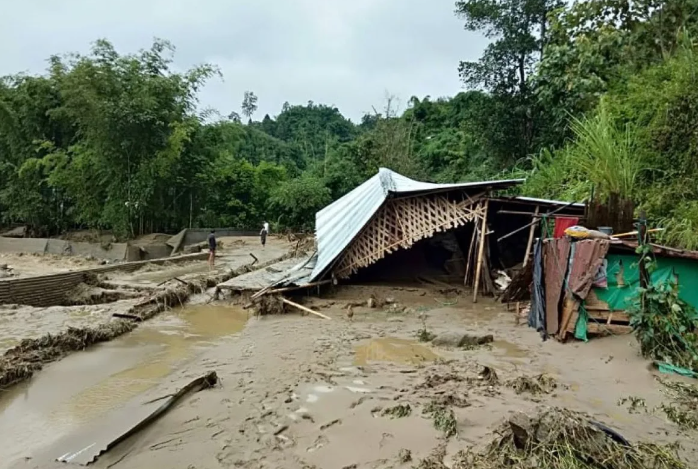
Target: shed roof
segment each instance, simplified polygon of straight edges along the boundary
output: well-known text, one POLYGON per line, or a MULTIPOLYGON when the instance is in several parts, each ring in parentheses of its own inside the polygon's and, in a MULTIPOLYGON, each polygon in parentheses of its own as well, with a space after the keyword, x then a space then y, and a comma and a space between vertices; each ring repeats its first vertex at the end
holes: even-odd
POLYGON ((522 183, 525 179, 515 179, 449 184, 437 184, 417 181, 406 177, 386 168, 380 168, 378 173, 356 188, 316 214, 317 259, 309 281, 316 280, 324 273, 368 223, 388 198, 401 195, 423 195, 454 190, 473 191, 487 189, 505 189, 522 183))

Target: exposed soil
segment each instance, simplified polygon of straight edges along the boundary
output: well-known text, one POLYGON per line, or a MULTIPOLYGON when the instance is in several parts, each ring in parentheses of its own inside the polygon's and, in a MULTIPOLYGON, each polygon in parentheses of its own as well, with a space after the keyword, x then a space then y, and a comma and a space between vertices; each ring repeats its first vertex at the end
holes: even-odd
MULTIPOLYGON (((631 444, 681 442, 680 455, 694 468, 698 462, 694 435, 683 432, 660 414, 644 412, 631 413, 617 404, 623 397, 636 396, 652 408, 666 401, 662 386, 639 354, 632 336, 607 337, 580 343, 541 342, 534 330, 515 324, 514 313, 484 299, 475 306, 464 296, 445 298, 438 290, 421 288, 343 287, 323 299, 309 298, 304 303, 334 318, 330 321, 296 314, 268 315, 251 319, 239 337, 229 339, 205 351, 168 378, 163 386, 153 388, 138 399, 146 400, 171 393, 174 386, 210 371, 216 371, 223 385, 189 397, 152 426, 100 457, 95 467, 246 468, 333 468, 454 467, 459 452, 468 449, 483 455, 496 437, 492 432, 520 412, 539 420, 549 406, 580 413, 619 432, 631 444), (476 336, 494 335, 494 342, 474 347, 438 347, 415 340, 424 327, 436 336, 459 328, 476 336), (352 317, 347 317, 347 303, 364 303, 370 297, 394 300, 379 309, 354 305, 352 317)), ((17 467, 51 467, 50 461, 32 459, 19 463, 17 467)), ((586 420, 578 419, 583 430, 586 420)))

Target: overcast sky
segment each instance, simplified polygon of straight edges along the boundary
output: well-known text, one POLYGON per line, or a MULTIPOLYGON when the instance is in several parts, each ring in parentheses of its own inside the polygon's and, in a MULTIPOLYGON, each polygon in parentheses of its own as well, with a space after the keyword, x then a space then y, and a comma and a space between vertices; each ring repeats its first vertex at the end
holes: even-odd
POLYGON ((127 0, 110 1, 89 0, 30 0, 6 2, 0 15, 0 76, 19 72, 40 73, 46 68, 46 60, 52 53, 85 52, 96 38, 107 38, 122 54, 149 47, 154 37, 169 39, 177 48, 175 64, 183 69, 205 62, 217 64, 225 77, 210 82, 200 94, 201 106, 215 108, 226 116, 231 110, 239 111, 244 90, 253 90, 259 98, 256 120, 267 114, 277 116, 283 103, 304 104, 308 101, 335 105, 348 117, 357 120, 373 106, 380 109, 387 92, 399 97, 403 106, 412 95, 437 97, 453 95, 461 89, 457 71, 458 61, 477 59, 487 42, 480 35, 465 31, 460 20, 454 16, 454 0, 127 0))

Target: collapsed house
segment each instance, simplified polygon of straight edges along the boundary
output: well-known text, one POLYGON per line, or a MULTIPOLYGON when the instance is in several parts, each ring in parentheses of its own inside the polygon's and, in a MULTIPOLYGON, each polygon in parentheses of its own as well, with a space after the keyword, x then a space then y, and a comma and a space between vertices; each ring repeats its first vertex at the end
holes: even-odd
POLYGON ((522 179, 487 181, 451 184, 436 184, 416 181, 382 167, 377 174, 316 214, 316 250, 301 261, 288 261, 274 271, 265 273, 262 281, 239 277, 219 287, 230 290, 277 289, 303 288, 346 281, 357 282, 421 281, 472 286, 474 302, 480 293, 495 294, 498 290, 493 272, 519 269, 530 255, 533 240, 538 228, 530 222, 532 217, 540 217, 553 212, 580 217, 584 211, 584 204, 502 195, 503 191, 523 183, 522 179))

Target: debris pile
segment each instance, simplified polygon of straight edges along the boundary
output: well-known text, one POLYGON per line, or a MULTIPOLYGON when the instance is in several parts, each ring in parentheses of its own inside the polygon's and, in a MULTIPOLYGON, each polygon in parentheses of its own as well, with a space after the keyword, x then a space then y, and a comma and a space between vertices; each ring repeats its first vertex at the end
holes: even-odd
POLYGON ((698 430, 698 387, 690 384, 679 382, 673 382, 662 380, 662 384, 666 387, 666 393, 673 402, 670 404, 663 404, 659 407, 666 415, 668 419, 685 429, 698 430))
POLYGON ((516 394, 520 394, 527 393, 536 395, 541 394, 548 394, 557 388, 557 382, 553 377, 543 374, 534 377, 526 376, 520 376, 511 380, 507 381, 506 386, 513 388, 516 394))
POLYGON ((412 412, 412 407, 408 404, 400 404, 390 407, 383 409, 380 416, 388 416, 392 418, 401 418, 409 416, 412 412))
POLYGON ((284 314, 285 308, 282 297, 278 295, 263 295, 254 302, 254 311, 255 315, 259 316, 273 314, 284 314))
POLYGON ((457 434, 457 421, 454 412, 451 408, 436 401, 431 401, 423 410, 423 414, 430 416, 433 421, 434 428, 442 432, 445 438, 449 438, 457 434))
POLYGON ((524 414, 517 414, 508 419, 495 433, 494 439, 480 452, 469 450, 460 451, 448 467, 444 463, 445 451, 439 449, 415 467, 426 469, 443 469, 447 467, 454 469, 532 469, 536 468, 557 469, 583 469, 602 468, 625 469, 688 469, 688 465, 679 458, 676 445, 664 446, 652 443, 629 444, 622 436, 605 426, 591 420, 584 414, 557 408, 542 409, 534 418, 524 414))

